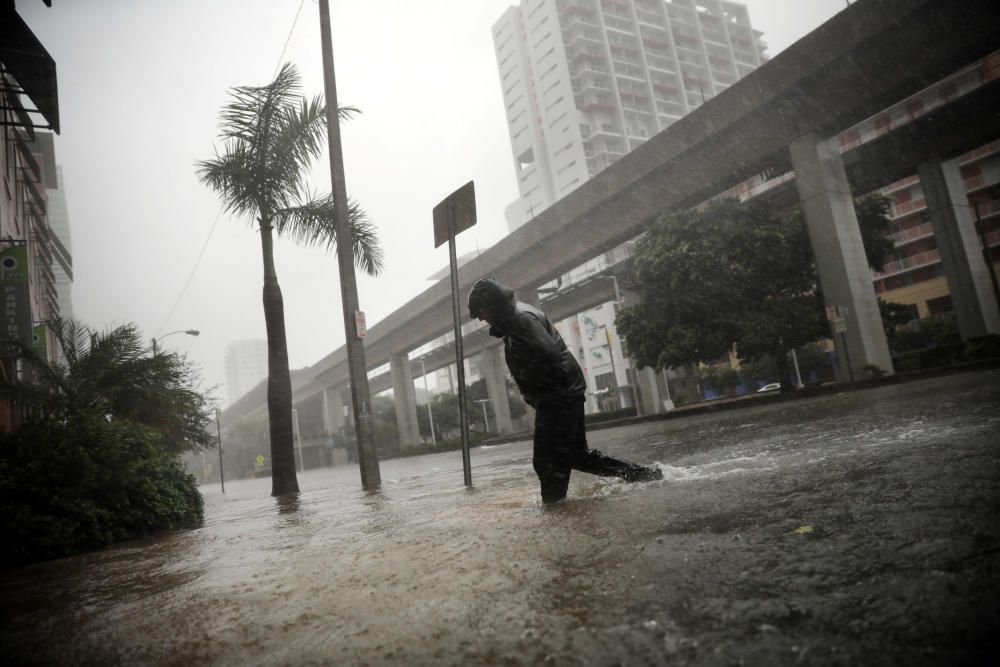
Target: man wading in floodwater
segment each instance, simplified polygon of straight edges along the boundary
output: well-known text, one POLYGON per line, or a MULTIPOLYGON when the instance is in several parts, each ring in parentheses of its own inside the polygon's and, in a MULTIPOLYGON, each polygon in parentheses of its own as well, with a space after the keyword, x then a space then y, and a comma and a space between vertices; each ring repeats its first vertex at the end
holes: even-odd
POLYGON ((566 498, 571 469, 603 476, 617 476, 628 481, 662 480, 662 471, 610 457, 588 447, 586 440, 584 414, 586 383, 580 367, 545 314, 528 304, 517 301, 511 288, 491 279, 485 278, 477 281, 470 292, 468 304, 471 317, 490 323, 489 334, 504 341, 506 363, 525 401, 536 410, 533 458, 533 466, 540 480, 543 503, 552 503, 566 498))

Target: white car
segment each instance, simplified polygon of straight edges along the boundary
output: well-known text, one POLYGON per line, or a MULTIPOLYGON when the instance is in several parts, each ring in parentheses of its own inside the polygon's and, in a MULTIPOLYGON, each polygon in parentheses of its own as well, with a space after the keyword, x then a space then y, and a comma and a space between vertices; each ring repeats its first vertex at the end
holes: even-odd
POLYGON ((757 393, 763 393, 781 389, 781 383, 769 383, 757 390, 757 393))

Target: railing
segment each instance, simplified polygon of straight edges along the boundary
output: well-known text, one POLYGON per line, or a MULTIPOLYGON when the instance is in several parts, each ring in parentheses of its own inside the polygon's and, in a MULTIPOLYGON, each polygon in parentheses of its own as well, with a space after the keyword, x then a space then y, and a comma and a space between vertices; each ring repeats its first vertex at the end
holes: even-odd
POLYGON ((895 219, 926 209, 926 203, 924 199, 916 199, 908 202, 898 203, 893 203, 891 207, 891 213, 890 218, 895 219))
POLYGON ((966 153, 959 157, 959 163, 964 164, 975 161, 982 158, 997 152, 1000 151, 1000 140, 994 140, 992 142, 966 153))
POLYGON ((919 177, 916 175, 912 175, 892 183, 881 189, 881 193, 884 195, 909 187, 919 182, 919 177))
POLYGON ((964 180, 966 192, 976 189, 980 188, 984 186, 985 182, 984 176, 982 174, 978 174, 964 180))
POLYGON ((904 258, 885 263, 884 267, 882 272, 874 272, 877 279, 883 278, 898 274, 918 268, 940 262, 940 253, 938 249, 928 251, 904 258))
MULTIPOLYGON (((978 204, 978 213, 981 219, 985 219, 994 215, 1000 214, 1000 200, 993 200, 988 202, 982 202, 978 204)), ((975 208, 973 211, 973 216, 975 216, 975 208)))
POLYGON ((925 238, 933 235, 933 227, 931 223, 923 223, 918 226, 888 235, 887 238, 892 239, 897 246, 905 244, 915 240, 925 238))

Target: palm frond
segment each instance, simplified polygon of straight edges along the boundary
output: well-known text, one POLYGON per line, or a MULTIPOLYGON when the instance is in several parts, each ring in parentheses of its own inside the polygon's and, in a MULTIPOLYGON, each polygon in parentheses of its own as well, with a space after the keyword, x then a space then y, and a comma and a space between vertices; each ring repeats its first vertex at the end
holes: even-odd
MULTIPOLYGON (((277 232, 300 244, 308 246, 321 246, 328 252, 334 249, 338 241, 334 200, 331 194, 322 197, 314 198, 304 203, 275 212, 274 217, 277 232)), ((348 200, 348 221, 351 231, 351 239, 355 265, 370 276, 378 275, 383 268, 384 257, 382 249, 379 243, 376 229, 364 210, 355 202, 348 200)))
POLYGON ((225 140, 234 139, 256 145, 263 145, 271 122, 277 111, 295 103, 300 86, 300 78, 296 69, 291 63, 284 63, 272 82, 262 86, 242 86, 231 89, 230 100, 223 108, 220 114, 221 131, 219 137, 225 140))
POLYGON ((196 173, 201 181, 220 195, 226 212, 253 219, 259 214, 257 193, 259 182, 268 180, 266 176, 262 178, 252 156, 244 143, 231 142, 225 146, 221 155, 217 153, 216 158, 196 162, 196 173))

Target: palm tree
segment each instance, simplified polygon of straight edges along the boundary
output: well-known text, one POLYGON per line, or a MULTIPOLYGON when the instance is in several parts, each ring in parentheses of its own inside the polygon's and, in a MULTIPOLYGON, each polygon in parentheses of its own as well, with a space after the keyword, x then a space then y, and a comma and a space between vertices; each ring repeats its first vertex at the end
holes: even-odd
POLYGON ((208 429, 211 417, 211 406, 208 398, 194 389, 198 377, 191 364, 174 354, 164 353, 154 356, 147 354, 141 333, 134 324, 123 325, 104 332, 95 331, 76 321, 57 319, 48 323, 62 351, 62 361, 52 363, 30 346, 16 340, 5 341, 20 348, 20 356, 31 371, 23 378, 0 382, 0 400, 10 401, 35 418, 74 422, 89 415, 112 420, 124 420, 155 429, 162 436, 161 443, 168 452, 177 453, 210 446, 215 442, 208 429))
MULTIPOLYGON (((326 109, 319 95, 310 101, 299 95, 299 77, 292 64, 285 64, 270 84, 260 87, 237 87, 231 91, 231 101, 222 108, 220 138, 224 143, 221 155, 196 163, 199 179, 219 194, 227 211, 247 219, 259 227, 264 270, 263 303, 268 343, 269 372, 267 398, 270 429, 273 496, 297 492, 292 433, 292 397, 282 297, 276 274, 273 255, 273 235, 284 235, 306 245, 323 245, 329 250, 338 242, 332 195, 312 196, 303 181, 306 170, 321 151, 326 131, 326 109)), ((372 276, 382 269, 382 255, 373 226, 362 209, 349 201, 349 221, 356 266, 372 276)), ((337 110, 340 118, 349 118, 356 110, 348 107, 337 110)))

